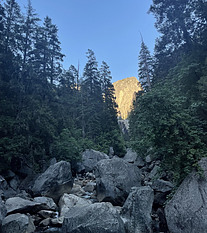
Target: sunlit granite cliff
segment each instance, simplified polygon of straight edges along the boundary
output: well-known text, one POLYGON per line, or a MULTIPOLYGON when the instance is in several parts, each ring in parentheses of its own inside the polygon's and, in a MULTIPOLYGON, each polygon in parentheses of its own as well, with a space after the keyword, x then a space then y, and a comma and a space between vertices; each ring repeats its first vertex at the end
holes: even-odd
POLYGON ((114 82, 113 84, 115 89, 116 103, 118 104, 118 108, 119 116, 123 117, 122 118, 122 119, 126 119, 127 118, 132 106, 134 98, 135 98, 135 92, 139 92, 137 91, 141 90, 141 86, 136 77, 130 77, 114 82))

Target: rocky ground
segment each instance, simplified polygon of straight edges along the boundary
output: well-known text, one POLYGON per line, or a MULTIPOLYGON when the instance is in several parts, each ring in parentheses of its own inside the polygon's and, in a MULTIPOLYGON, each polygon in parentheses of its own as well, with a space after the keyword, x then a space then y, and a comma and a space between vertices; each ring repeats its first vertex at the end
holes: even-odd
POLYGON ((173 188, 173 184, 169 182, 167 174, 162 173, 159 166, 161 162, 153 160, 150 154, 143 160, 134 152, 129 148, 124 158, 120 158, 112 154, 108 155, 94 150, 86 150, 82 156, 82 162, 76 166, 75 178, 72 174, 70 163, 63 161, 57 162, 53 159, 50 166, 41 174, 36 174, 27 170, 27 175, 20 173, 9 171, 0 177, 0 224, 2 233, 58 232, 69 233, 143 233, 158 232, 187 233, 191 232, 202 233, 207 232, 206 222, 207 210, 206 206, 207 200, 207 160, 205 157, 200 163, 204 171, 204 175, 202 179, 195 173, 190 174, 181 185, 173 197, 171 201, 166 204, 167 197, 171 192, 173 188))

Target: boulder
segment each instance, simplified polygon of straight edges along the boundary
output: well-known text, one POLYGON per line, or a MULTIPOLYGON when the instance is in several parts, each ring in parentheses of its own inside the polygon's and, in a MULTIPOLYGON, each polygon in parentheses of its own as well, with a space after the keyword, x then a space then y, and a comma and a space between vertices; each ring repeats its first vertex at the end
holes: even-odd
POLYGON ((123 205, 129 193, 131 188, 134 186, 140 186, 141 184, 141 175, 140 171, 135 165, 131 164, 130 164, 122 159, 118 158, 114 158, 112 159, 108 159, 100 161, 97 165, 95 173, 96 177, 96 184, 97 197, 98 201, 105 201, 110 202, 115 205, 123 205))
POLYGON ((51 220, 51 225, 55 227, 61 227, 63 223, 64 219, 64 217, 60 217, 52 219, 51 220))
POLYGON ((53 200, 52 198, 46 197, 35 197, 34 200, 35 202, 40 203, 46 206, 46 208, 44 209, 51 210, 57 210, 57 206, 53 200))
POLYGON ((13 214, 8 216, 5 218, 4 219, 2 223, 2 232, 5 233, 32 233, 35 231, 35 227, 31 217, 24 214, 22 214, 16 213, 18 214, 13 214))
POLYGON ((154 197, 153 190, 148 186, 149 187, 145 186, 141 187, 133 187, 131 192, 128 197, 122 209, 121 214, 122 217, 124 221, 127 232, 147 233, 151 233, 152 231, 152 221, 151 216, 152 208, 154 197))
POLYGON ((156 180, 153 182, 151 187, 156 191, 164 193, 168 192, 172 190, 174 186, 171 182, 162 180, 163 179, 160 179, 156 180))
POLYGON ((166 218, 169 230, 173 233, 202 233, 207 232, 207 158, 203 158, 199 163, 199 164, 203 171, 203 177, 199 176, 196 172, 193 172, 185 178, 185 179, 179 187, 173 197, 166 206, 165 211, 166 218))
POLYGON ((97 203, 93 204, 84 206, 76 206, 72 207, 68 213, 66 214, 61 231, 63 233, 71 232, 76 233, 94 233, 98 232, 103 233, 125 233, 124 224, 118 213, 114 207, 109 203, 97 203))
POLYGON ((40 195, 50 197, 56 202, 58 202, 59 198, 65 193, 67 193, 71 191, 73 185, 73 181, 70 163, 69 163, 65 161, 62 161, 50 166, 47 170, 36 179, 33 187, 32 190, 35 196, 40 195))
POLYGON ((114 154, 114 150, 113 147, 110 147, 109 150, 109 158, 113 158, 114 154))
POLYGON ((84 190, 86 192, 90 192, 91 193, 95 190, 96 184, 95 182, 89 182, 85 185, 84 190))
POLYGON ((48 218, 55 218, 57 215, 57 213, 53 211, 49 210, 40 210, 38 213, 38 215, 42 217, 43 218, 47 219, 48 218))
POLYGON ((136 152, 132 151, 132 149, 131 148, 127 148, 127 152, 123 158, 124 160, 130 163, 134 163, 136 160, 138 156, 136 152))
POLYGON ((91 201, 81 198, 72 194, 65 194, 60 198, 59 202, 60 214, 61 218, 63 215, 64 217, 66 213, 69 212, 70 209, 75 206, 81 206, 90 205, 91 203, 91 201))
POLYGON ((159 166, 155 165, 151 171, 148 176, 149 179, 153 179, 158 178, 158 176, 160 168, 159 166))
POLYGON ((7 214, 20 213, 35 213, 43 209, 45 209, 48 207, 43 204, 28 200, 18 197, 15 197, 7 199, 5 205, 7 210, 7 214))
POLYGON ((87 148, 87 150, 83 152, 82 157, 82 164, 84 167, 85 168, 85 172, 90 172, 94 170, 97 163, 102 160, 104 159, 108 159, 110 157, 104 153, 90 149, 89 151, 87 148))

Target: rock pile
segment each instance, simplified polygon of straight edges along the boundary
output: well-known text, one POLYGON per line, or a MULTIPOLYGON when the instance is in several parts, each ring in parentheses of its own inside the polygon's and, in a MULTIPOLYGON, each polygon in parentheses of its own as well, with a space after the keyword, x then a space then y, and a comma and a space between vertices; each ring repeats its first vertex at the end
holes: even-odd
POLYGON ((119 158, 116 156, 110 156, 111 158, 104 154, 93 150, 86 150, 83 155, 83 162, 78 165, 76 177, 72 177, 71 167, 69 163, 64 161, 52 163, 52 165, 41 174, 37 175, 31 174, 26 177, 22 177, 10 171, 8 175, 0 176, 0 219, 1 233, 12 233, 51 232, 56 233, 60 232, 87 233, 144 233, 161 232, 168 233, 191 232, 202 233, 206 232, 207 200, 207 158, 203 159, 200 163, 204 171, 203 179, 200 179, 195 172, 185 179, 170 202, 164 207, 167 196, 173 188, 173 184, 167 180, 167 175, 160 172, 159 165, 159 161, 155 161, 149 154, 144 160, 129 148, 124 158, 119 158), (22 184, 29 184, 24 189, 22 184))

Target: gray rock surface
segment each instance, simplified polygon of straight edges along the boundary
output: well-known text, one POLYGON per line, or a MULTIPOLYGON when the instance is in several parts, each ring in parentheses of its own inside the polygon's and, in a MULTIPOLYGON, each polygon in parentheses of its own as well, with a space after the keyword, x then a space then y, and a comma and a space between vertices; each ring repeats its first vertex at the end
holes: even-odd
POLYGON ((35 231, 35 227, 33 222, 30 216, 24 215, 26 214, 22 214, 16 213, 18 214, 13 214, 8 216, 3 220, 2 225, 2 232, 5 233, 32 233, 35 231))
POLYGON ((134 163, 136 160, 138 156, 136 152, 132 151, 132 149, 131 148, 127 148, 127 152, 123 158, 124 160, 130 163, 134 163))
POLYGON ((122 159, 118 158, 112 158, 114 159, 109 159, 103 160, 98 163, 95 171, 97 187, 97 197, 98 201, 108 201, 115 205, 123 205, 129 193, 131 188, 134 186, 140 186, 141 176, 140 170, 134 165, 127 162, 122 159))
POLYGON ((124 224, 115 208, 109 203, 96 203, 94 204, 93 204, 81 207, 82 206, 75 206, 66 214, 61 231, 63 233, 69 233, 67 232, 76 233, 125 233, 124 224))
POLYGON ((132 233, 136 232, 139 233, 151 233, 152 231, 152 226, 151 228, 152 223, 151 214, 152 210, 152 206, 154 198, 153 190, 149 187, 145 186, 141 187, 136 187, 132 188, 132 192, 129 195, 122 209, 121 214, 122 218, 124 221, 127 232, 132 233))
POLYGON ((97 151, 90 149, 92 150, 88 150, 87 148, 87 150, 83 152, 82 157, 82 164, 85 168, 85 172, 90 172, 94 170, 96 165, 100 160, 107 159, 110 157, 104 153, 97 151))
POLYGON ((156 191, 163 192, 163 193, 168 192, 172 190, 174 186, 171 182, 162 180, 163 179, 157 179, 159 180, 155 180, 152 185, 151 187, 156 191))
POLYGON ((53 200, 52 198, 46 197, 35 197, 34 200, 35 202, 40 203, 45 205, 47 207, 44 209, 53 210, 57 210, 57 206, 53 200))
POLYGON ((5 205, 7 210, 7 214, 18 213, 34 213, 46 208, 47 207, 43 204, 28 200, 18 197, 15 197, 7 199, 5 205))
POLYGON ((1 227, 2 221, 5 217, 7 212, 6 209, 5 205, 4 204, 1 199, 0 197, 0 233, 1 231, 1 227))
POLYGON ((204 172, 203 177, 199 177, 199 175, 193 172, 184 180, 178 189, 173 197, 166 206, 165 211, 168 227, 171 233, 203 233, 207 232, 207 158, 203 158, 199 163, 204 172))
POLYGON ((149 179, 154 179, 159 178, 158 175, 160 168, 159 166, 155 165, 151 171, 148 176, 149 179))
POLYGON ((36 179, 33 188, 34 195, 40 195, 50 197, 56 202, 58 202, 59 198, 65 193, 69 193, 72 188, 73 184, 73 180, 72 176, 71 167, 70 163, 69 163, 65 161, 61 161, 51 166, 48 169, 36 179))
POLYGON ((90 205, 91 203, 91 201, 84 199, 72 194, 65 194, 60 198, 59 202, 60 216, 65 216, 66 213, 69 212, 70 209, 75 206, 81 206, 90 205))

